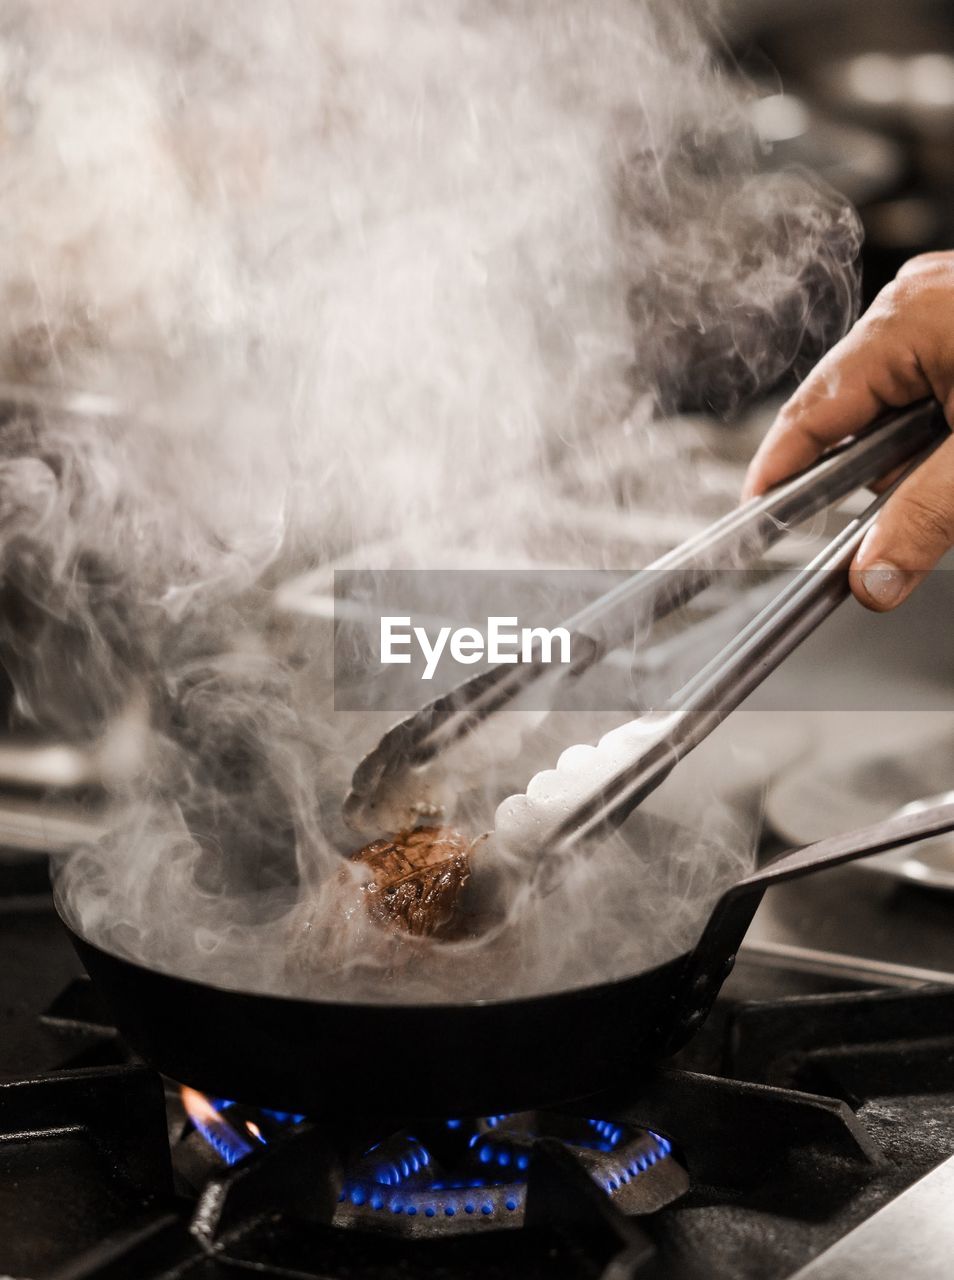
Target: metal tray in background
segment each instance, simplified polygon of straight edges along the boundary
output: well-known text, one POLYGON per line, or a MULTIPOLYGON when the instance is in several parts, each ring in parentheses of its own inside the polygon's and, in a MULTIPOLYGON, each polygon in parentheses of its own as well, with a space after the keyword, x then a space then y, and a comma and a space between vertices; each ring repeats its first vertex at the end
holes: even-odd
MULTIPOLYGON (((889 876, 936 890, 954 893, 954 836, 949 835, 924 841, 904 849, 894 850, 859 863, 858 867, 869 873, 889 876)), ((902 808, 902 813, 916 813, 940 803, 954 802, 954 790, 911 802, 902 808)))

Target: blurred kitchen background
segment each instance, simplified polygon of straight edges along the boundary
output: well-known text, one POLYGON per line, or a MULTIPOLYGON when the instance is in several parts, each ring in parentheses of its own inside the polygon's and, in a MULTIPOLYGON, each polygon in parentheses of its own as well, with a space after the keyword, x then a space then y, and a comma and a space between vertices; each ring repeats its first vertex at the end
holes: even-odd
POLYGON ((954 176, 954 10, 942 0, 918 0, 902 6, 887 0, 735 0, 729 38, 740 67, 766 90, 758 108, 758 127, 779 163, 803 163, 821 173, 857 205, 865 227, 864 296, 868 302, 912 254, 951 247, 954 176))

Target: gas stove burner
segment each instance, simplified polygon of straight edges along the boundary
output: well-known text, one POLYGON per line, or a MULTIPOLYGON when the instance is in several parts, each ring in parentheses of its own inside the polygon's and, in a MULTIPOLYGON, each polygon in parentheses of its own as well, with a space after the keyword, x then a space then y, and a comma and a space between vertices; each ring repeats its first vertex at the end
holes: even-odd
POLYGON ((208 1097, 196 1090, 183 1086, 180 1091, 183 1106, 195 1129, 226 1166, 234 1165, 251 1155, 257 1144, 266 1145, 280 1132, 303 1122, 306 1117, 289 1112, 247 1108, 228 1100, 208 1097))
POLYGON ((472 1229, 468 1219, 498 1227, 522 1224, 524 1216, 527 1178, 534 1142, 543 1137, 558 1137, 599 1185, 611 1196, 620 1196, 631 1182, 671 1155, 672 1146, 664 1136, 598 1119, 572 1119, 536 1113, 524 1113, 470 1121, 452 1120, 442 1127, 429 1125, 411 1132, 403 1132, 370 1149, 345 1178, 336 1219, 340 1225, 370 1225, 376 1216, 454 1220, 461 1219, 464 1229, 472 1229))
MULTIPOLYGON (((520 1227, 524 1222, 528 1182, 535 1143, 545 1138, 559 1140, 591 1178, 627 1213, 640 1213, 672 1198, 670 1183, 684 1191, 684 1173, 676 1164, 669 1139, 656 1132, 605 1119, 566 1116, 544 1112, 527 1112, 473 1119, 457 1118, 427 1122, 392 1134, 369 1147, 346 1168, 333 1221, 335 1226, 413 1235, 520 1227), (663 1166, 670 1166, 670 1177, 662 1176, 663 1166)), ((283 1132, 305 1123, 304 1116, 246 1107, 183 1088, 182 1100, 197 1132, 225 1165, 235 1165, 283 1132)))

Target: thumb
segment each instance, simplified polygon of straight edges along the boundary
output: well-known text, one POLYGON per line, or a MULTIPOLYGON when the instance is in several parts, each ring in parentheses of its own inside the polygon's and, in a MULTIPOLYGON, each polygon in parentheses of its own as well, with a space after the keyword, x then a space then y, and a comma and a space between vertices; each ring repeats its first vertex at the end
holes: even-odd
POLYGON ((860 604, 877 611, 889 611, 904 601, 954 543, 954 440, 948 440, 927 459, 899 488, 886 505, 856 554, 851 570, 851 587, 860 604))

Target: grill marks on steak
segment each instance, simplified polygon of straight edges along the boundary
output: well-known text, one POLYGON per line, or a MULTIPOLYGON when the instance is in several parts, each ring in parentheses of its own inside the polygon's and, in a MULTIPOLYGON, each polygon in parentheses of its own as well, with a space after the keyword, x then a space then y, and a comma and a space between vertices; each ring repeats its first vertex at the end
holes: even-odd
POLYGON ((459 921, 461 899, 471 874, 469 858, 473 843, 456 830, 444 827, 421 827, 391 838, 375 840, 351 856, 351 860, 368 869, 369 877, 363 887, 368 914, 376 924, 396 927, 413 936, 443 938, 452 936, 459 921))

